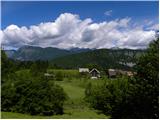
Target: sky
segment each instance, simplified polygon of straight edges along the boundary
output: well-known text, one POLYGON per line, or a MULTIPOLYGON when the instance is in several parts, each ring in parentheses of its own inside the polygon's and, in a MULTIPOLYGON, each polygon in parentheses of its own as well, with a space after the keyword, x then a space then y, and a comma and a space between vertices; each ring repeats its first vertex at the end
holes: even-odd
POLYGON ((159 29, 159 23, 158 2, 154 1, 111 1, 73 1, 58 1, 47 1, 49 2, 42 1, 37 2, 29 1, 31 2, 6 1, 1 3, 1 16, 2 20, 0 33, 1 41, 2 45, 7 49, 16 49, 25 45, 30 45, 44 47, 55 47, 63 49, 68 49, 76 47, 83 48, 110 48, 114 47, 136 49, 142 49, 147 47, 148 45, 155 37, 156 32, 155 31, 159 29))

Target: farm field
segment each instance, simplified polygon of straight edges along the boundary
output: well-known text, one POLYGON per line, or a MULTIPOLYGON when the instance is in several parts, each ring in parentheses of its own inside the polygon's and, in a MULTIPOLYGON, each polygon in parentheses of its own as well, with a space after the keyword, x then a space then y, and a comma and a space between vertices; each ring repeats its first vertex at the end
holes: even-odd
MULTIPOLYGON (((94 80, 83 78, 77 78, 79 75, 77 70, 49 70, 55 73, 57 72, 61 72, 63 76, 69 75, 65 78, 65 76, 62 81, 55 81, 55 83, 61 86, 64 90, 68 97, 64 104, 64 114, 62 115, 44 116, 39 116, 41 115, 34 116, 27 114, 16 113, 10 112, 2 112, 2 119, 20 118, 23 119, 36 119, 40 118, 42 119, 61 118, 70 118, 75 119, 77 118, 82 119, 99 118, 103 119, 104 118, 109 118, 109 116, 107 116, 92 108, 90 108, 88 104, 84 101, 85 93, 85 88, 89 81, 90 82, 93 84, 99 84, 103 83, 103 80, 94 80)), ((16 72, 19 74, 23 74, 21 72, 28 74, 28 70, 22 70, 24 71, 20 71, 16 72)))

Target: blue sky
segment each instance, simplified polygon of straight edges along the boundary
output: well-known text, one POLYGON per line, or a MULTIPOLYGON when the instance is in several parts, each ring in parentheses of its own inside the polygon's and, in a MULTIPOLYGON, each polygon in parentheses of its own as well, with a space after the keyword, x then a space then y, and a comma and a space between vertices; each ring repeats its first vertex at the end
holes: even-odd
POLYGON ((19 1, 11 2, 3 1, 1 5, 2 5, 2 30, 0 31, 2 35, 2 42, 6 47, 13 48, 18 48, 24 45, 32 45, 44 47, 55 47, 62 48, 66 49, 74 47, 89 48, 109 48, 113 47, 132 48, 134 49, 139 48, 145 48, 154 37, 159 24, 158 1, 98 1, 75 1, 58 1, 49 1, 47 2, 43 1, 35 2, 31 1, 27 2, 17 2, 19 1), (136 36, 140 36, 139 38, 136 36))
POLYGON ((79 14, 81 18, 81 19, 90 18, 92 18, 94 22, 100 22, 106 20, 110 20, 118 18, 123 18, 127 16, 132 18, 134 21, 138 21, 140 22, 147 19, 152 20, 153 20, 158 23, 158 2, 152 1, 145 2, 143 1, 139 2, 135 1, 135 2, 131 1, 125 2, 120 1, 118 2, 109 2, 105 1, 97 2, 86 2, 82 1, 76 2, 71 1, 69 2, 61 2, 51 1, 49 2, 2 2, 2 30, 6 27, 11 24, 15 24, 19 26, 27 26, 42 23, 40 22, 45 22, 54 21, 61 13, 70 12, 68 13, 79 14), (112 10, 112 14, 111 16, 107 16, 103 13, 110 10, 112 10))

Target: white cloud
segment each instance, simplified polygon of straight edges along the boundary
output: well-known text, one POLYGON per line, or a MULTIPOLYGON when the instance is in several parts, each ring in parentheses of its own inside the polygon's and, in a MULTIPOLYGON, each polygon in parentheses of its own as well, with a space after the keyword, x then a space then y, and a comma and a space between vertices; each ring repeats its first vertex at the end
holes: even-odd
POLYGON ((74 14, 68 13, 64 13, 59 16, 54 22, 40 23, 39 25, 35 25, 31 26, 28 28, 24 26, 23 27, 19 27, 16 25, 11 25, 2 31, 0 31, 1 41, 2 39, 2 45, 9 48, 12 47, 16 48, 20 47, 24 45, 33 45, 43 47, 55 47, 59 48, 68 49, 75 47, 84 48, 111 48, 111 47, 130 48, 134 49, 141 48, 146 48, 150 41, 152 41, 155 37, 155 31, 151 30, 145 30, 141 27, 131 25, 131 18, 125 17, 127 18, 113 20, 111 21, 106 21, 99 23, 93 23, 92 19, 88 18, 83 20, 81 20, 79 16, 74 14))
POLYGON ((111 15, 113 11, 111 10, 109 10, 104 13, 106 16, 111 16, 111 15))
POLYGON ((153 24, 153 25, 147 28, 149 30, 159 30, 159 24, 153 24))

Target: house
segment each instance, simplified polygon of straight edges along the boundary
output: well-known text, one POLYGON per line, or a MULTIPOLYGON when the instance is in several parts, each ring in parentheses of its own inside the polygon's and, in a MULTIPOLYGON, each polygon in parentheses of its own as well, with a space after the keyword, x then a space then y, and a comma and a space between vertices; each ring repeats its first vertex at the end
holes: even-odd
POLYGON ((114 69, 108 69, 108 77, 112 77, 112 78, 116 77, 117 73, 118 72, 114 69))
POLYGON ((88 73, 89 71, 89 69, 87 68, 79 68, 79 72, 82 73, 88 73))
POLYGON ((100 77, 100 72, 96 69, 94 68, 89 72, 91 76, 91 79, 96 79, 100 77))

